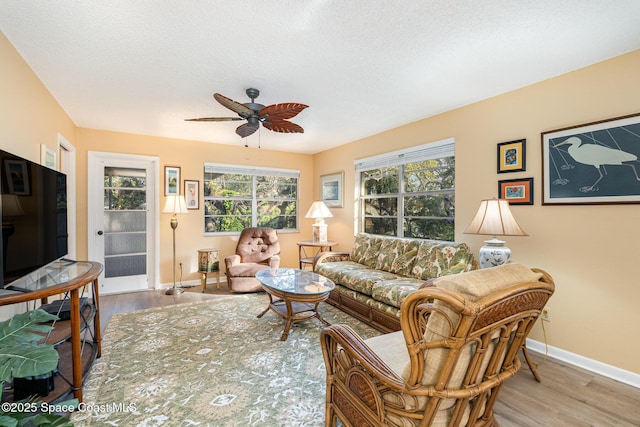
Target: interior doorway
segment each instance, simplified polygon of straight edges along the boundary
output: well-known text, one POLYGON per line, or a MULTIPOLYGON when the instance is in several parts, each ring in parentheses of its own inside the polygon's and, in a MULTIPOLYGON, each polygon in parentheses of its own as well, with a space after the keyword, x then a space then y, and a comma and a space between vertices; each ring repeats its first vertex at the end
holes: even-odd
POLYGON ((100 293, 105 294, 137 291, 155 288, 159 256, 158 251, 159 244, 158 211, 159 203, 156 191, 159 173, 158 158, 156 157, 97 152, 89 152, 89 188, 88 253, 90 259, 100 262, 104 265, 104 271, 100 281, 100 293))

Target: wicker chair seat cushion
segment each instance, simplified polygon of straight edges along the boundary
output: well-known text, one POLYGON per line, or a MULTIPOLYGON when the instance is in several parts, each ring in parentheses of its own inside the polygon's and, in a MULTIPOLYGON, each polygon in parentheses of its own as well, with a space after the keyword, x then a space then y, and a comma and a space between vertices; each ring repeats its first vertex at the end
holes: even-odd
POLYGON ((400 376, 409 360, 409 355, 403 333, 401 330, 387 334, 381 335, 367 339, 365 342, 373 351, 378 356, 391 368, 400 376))

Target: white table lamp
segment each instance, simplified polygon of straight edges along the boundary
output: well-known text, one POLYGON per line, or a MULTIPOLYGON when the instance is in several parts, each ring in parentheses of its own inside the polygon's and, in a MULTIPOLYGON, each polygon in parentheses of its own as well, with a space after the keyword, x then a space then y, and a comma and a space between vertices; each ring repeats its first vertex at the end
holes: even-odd
POLYGON ((327 231, 328 225, 324 222, 324 218, 328 218, 333 216, 328 208, 324 202, 320 201, 313 202, 313 203, 305 216, 307 218, 314 218, 315 222, 312 227, 313 227, 313 242, 327 242, 327 231))
POLYGON ((508 200, 495 199, 482 200, 479 208, 471 223, 464 232, 464 234, 493 235, 493 238, 484 242, 485 244, 480 250, 480 264, 481 268, 493 267, 507 263, 511 257, 511 250, 505 246, 505 242, 496 238, 497 235, 506 236, 529 236, 519 225, 510 210, 508 200))

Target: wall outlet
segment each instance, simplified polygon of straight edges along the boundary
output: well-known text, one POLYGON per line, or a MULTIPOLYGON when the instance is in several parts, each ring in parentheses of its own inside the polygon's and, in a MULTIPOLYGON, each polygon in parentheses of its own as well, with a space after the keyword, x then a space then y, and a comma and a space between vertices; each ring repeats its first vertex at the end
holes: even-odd
POLYGON ((551 311, 550 307, 545 307, 543 308, 541 316, 543 321, 549 322, 551 321, 550 317, 550 313, 551 311))

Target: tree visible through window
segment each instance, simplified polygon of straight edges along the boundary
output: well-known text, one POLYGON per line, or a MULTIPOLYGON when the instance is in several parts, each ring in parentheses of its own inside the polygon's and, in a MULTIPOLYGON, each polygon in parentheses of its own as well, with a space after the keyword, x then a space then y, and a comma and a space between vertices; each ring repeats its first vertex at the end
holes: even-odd
POLYGON ((298 171, 245 169, 241 167, 231 167, 224 165, 205 164, 204 177, 204 233, 237 232, 247 227, 258 226, 270 227, 279 230, 297 230, 298 171))
POLYGON ((360 172, 360 210, 361 230, 367 233, 383 235, 444 240, 452 241, 455 237, 454 221, 455 217, 455 158, 453 154, 453 143, 437 145, 438 151, 428 145, 417 148, 415 154, 404 152, 390 154, 386 157, 363 161, 357 165, 360 172), (417 157, 417 162, 408 160, 417 157), (373 167, 381 164, 386 164, 380 167, 373 167))

